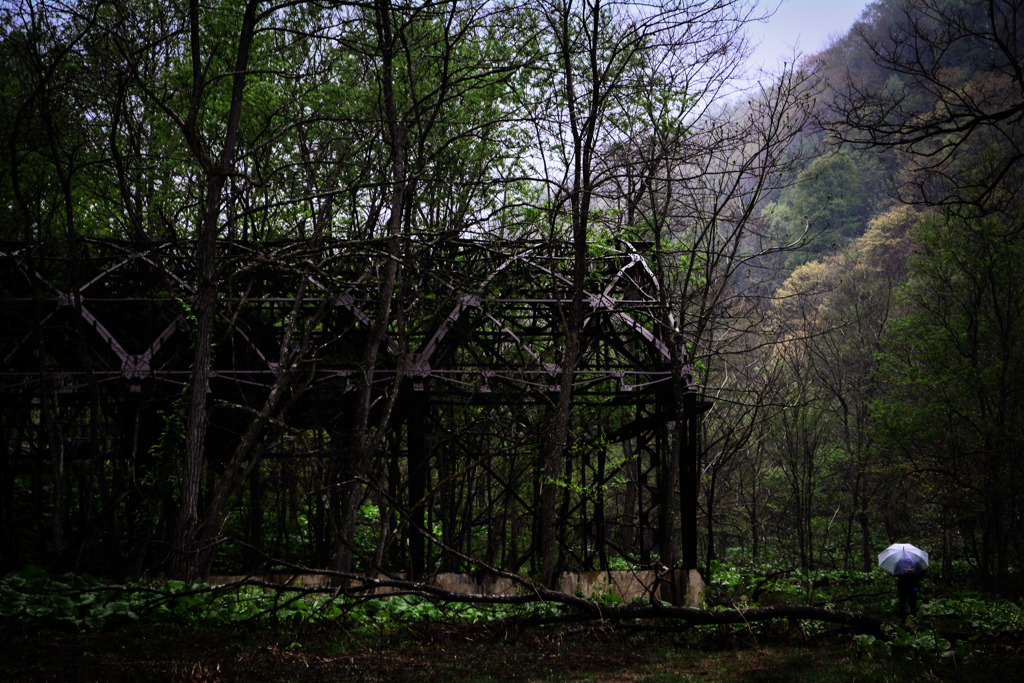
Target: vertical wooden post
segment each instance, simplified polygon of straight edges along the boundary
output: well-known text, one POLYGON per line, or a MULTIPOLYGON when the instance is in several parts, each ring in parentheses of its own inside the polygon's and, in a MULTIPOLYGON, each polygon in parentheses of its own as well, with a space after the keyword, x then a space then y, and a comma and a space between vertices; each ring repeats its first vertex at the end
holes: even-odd
POLYGON ((427 489, 428 459, 426 437, 426 414, 429 395, 424 391, 415 391, 408 402, 407 417, 407 444, 409 485, 408 490, 408 529, 407 533, 411 579, 419 579, 424 572, 426 564, 425 541, 424 534, 426 521, 426 506, 425 497, 427 489))
POLYGON ((677 421, 677 433, 679 446, 680 502, 682 537, 682 567, 686 570, 698 569, 697 534, 699 461, 700 455, 700 415, 710 407, 710 403, 701 399, 697 393, 691 390, 683 393, 682 412, 677 421))

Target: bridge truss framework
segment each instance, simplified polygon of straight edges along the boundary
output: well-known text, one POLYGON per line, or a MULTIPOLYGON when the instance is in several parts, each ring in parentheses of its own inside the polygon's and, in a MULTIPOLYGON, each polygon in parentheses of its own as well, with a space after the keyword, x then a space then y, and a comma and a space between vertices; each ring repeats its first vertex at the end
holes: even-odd
MULTIPOLYGON (((315 521, 308 562, 327 562, 331 532, 329 509, 332 463, 344 458, 357 390, 369 381, 379 404, 398 391, 379 463, 363 495, 388 517, 378 523, 380 541, 373 568, 396 563, 415 573, 458 566, 460 553, 485 553, 489 561, 517 571, 531 556, 530 542, 516 543, 515 535, 534 536, 537 476, 529 467, 544 439, 545 422, 559 390, 561 351, 572 293, 570 245, 562 242, 455 241, 406 243, 386 346, 375 368, 361 366, 375 313, 386 254, 379 243, 220 243, 218 323, 210 388, 211 430, 208 447, 212 473, 297 350, 303 348, 301 381, 293 385, 282 424, 265 447, 267 462, 324 461, 323 468, 303 466, 307 516, 315 521), (420 544, 427 530, 440 530, 447 542, 435 551, 420 544)), ((138 245, 93 240, 80 243, 72 257, 66 245, 6 244, 0 254, 6 327, 0 335, 0 392, 4 428, 3 528, 27 525, 53 537, 58 555, 88 557, 88 548, 114 548, 115 556, 145 565, 154 550, 138 551, 142 529, 127 529, 146 495, 137 473, 152 470, 173 477, 174 465, 153 462, 167 434, 167 417, 190 380, 193 342, 190 305, 197 287, 195 245, 185 242, 138 245)), ((643 562, 658 554, 668 534, 682 534, 684 561, 695 559, 696 487, 686 469, 697 461, 699 415, 703 410, 682 350, 672 354, 674 333, 648 260, 628 245, 592 253, 582 351, 573 373, 574 424, 580 449, 567 448, 566 469, 591 488, 575 497, 567 487, 560 515, 586 528, 562 530, 564 563, 594 565, 614 551, 643 562), (683 384, 683 406, 673 386, 673 355, 683 384), (674 489, 668 467, 682 468, 683 490, 674 489), (682 416, 683 430, 673 433, 673 424, 682 416)), ((4 531, 3 564, 14 564, 32 535, 4 531)), ((256 480, 243 497, 252 518, 267 495, 256 480)))

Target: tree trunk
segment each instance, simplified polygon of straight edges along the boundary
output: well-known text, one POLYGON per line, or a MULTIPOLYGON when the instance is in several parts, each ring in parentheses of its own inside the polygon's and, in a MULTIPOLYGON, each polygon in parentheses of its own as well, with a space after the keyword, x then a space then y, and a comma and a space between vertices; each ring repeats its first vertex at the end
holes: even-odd
POLYGON ((374 454, 385 435, 390 419, 390 406, 394 405, 401 383, 401 363, 395 378, 384 414, 378 419, 377 428, 371 431, 370 425, 373 400, 373 378, 386 338, 391 316, 392 303, 398 280, 401 247, 400 243, 407 187, 406 168, 405 129, 398 117, 394 89, 394 56, 396 48, 391 23, 391 6, 388 0, 377 0, 375 4, 375 29, 382 67, 381 83, 389 146, 391 154, 390 176, 391 192, 386 261, 383 268, 376 311, 362 362, 363 383, 359 391, 355 422, 351 443, 339 444, 335 448, 345 449, 347 453, 339 484, 341 502, 334 566, 338 571, 351 571, 354 554, 353 542, 364 480, 374 454))
MULTIPOLYGON (((426 503, 428 472, 427 444, 425 430, 425 394, 417 394, 408 407, 407 435, 408 467, 407 538, 409 554, 410 580, 417 580, 423 575, 426 565, 425 551, 426 515, 426 503)), ((454 537, 445 533, 445 543, 451 543, 454 537)), ((454 529, 448 528, 445 532, 454 532, 454 529)))
POLYGON ((192 87, 190 113, 185 119, 175 117, 190 148, 202 167, 205 180, 205 190, 197 249, 199 265, 199 279, 193 314, 196 320, 195 346, 188 402, 185 452, 180 474, 181 479, 180 506, 176 523, 174 548, 170 569, 171 576, 192 581, 201 573, 196 544, 199 525, 200 494, 206 467, 205 442, 209 419, 207 397, 211 372, 213 331, 218 293, 216 251, 223 191, 227 177, 233 172, 236 154, 236 141, 256 20, 257 0, 247 1, 240 29, 232 82, 231 100, 219 159, 210 158, 202 139, 195 118, 203 98, 202 89, 206 79, 201 62, 202 49, 199 25, 199 2, 192 0, 188 6, 192 64, 192 87))
POLYGON ((223 185, 223 176, 217 176, 209 180, 199 243, 197 247, 199 258, 199 282, 197 298, 192 310, 197 326, 194 342, 195 346, 189 390, 185 452, 181 470, 181 500, 176 524, 174 550, 170 570, 172 576, 188 581, 195 580, 198 576, 196 539, 199 523, 200 492, 205 471, 205 440, 209 420, 207 398, 211 371, 213 326, 216 312, 217 292, 215 254, 221 189, 223 185))
POLYGON ((871 539, 869 519, 868 515, 865 511, 861 511, 857 515, 861 530, 862 550, 862 571, 867 572, 871 571, 874 567, 874 553, 871 547, 871 539))

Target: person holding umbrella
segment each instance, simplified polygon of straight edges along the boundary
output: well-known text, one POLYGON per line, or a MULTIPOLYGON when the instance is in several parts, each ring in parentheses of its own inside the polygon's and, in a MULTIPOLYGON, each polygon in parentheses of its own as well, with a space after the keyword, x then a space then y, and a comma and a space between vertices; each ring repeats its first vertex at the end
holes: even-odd
POLYGON ((908 607, 911 615, 917 617, 918 595, 920 588, 920 583, 929 563, 928 553, 910 544, 897 543, 890 546, 879 555, 879 566, 896 577, 899 608, 901 623, 906 623, 906 619, 908 607))

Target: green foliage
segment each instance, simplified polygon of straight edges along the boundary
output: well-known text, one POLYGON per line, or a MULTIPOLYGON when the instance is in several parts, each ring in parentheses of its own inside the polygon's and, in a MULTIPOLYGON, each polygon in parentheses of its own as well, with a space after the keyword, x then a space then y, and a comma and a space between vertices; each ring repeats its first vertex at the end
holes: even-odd
MULTIPOLYGON (((570 614, 572 609, 561 603, 539 602, 519 605, 446 602, 415 594, 370 598, 336 598, 320 593, 303 594, 251 586, 227 589, 179 581, 133 586, 109 586, 89 576, 52 575, 34 566, 0 579, 0 619, 28 626, 88 631, 130 624, 187 626, 199 629, 218 629, 245 624, 283 625, 290 630, 302 625, 335 624, 354 638, 404 637, 429 625, 476 625, 507 619, 530 619, 538 622, 570 614)), ((978 652, 978 638, 951 640, 942 629, 1021 633, 1024 629, 1024 613, 1016 604, 969 595, 925 601, 918 618, 908 626, 884 626, 882 634, 855 634, 852 642, 869 658, 931 666, 958 666, 978 652)), ((715 566, 722 587, 746 591, 761 589, 767 579, 776 582, 773 592, 800 595, 806 573, 796 572, 771 579, 756 571, 720 564, 715 566)), ((799 628, 805 635, 825 632, 826 626, 818 623, 782 624, 762 623, 700 627, 692 631, 696 634, 757 639, 779 634, 781 628, 799 628)), ((817 578, 827 584, 817 597, 867 591, 880 586, 875 579, 885 580, 887 588, 892 578, 879 572, 821 572, 817 578)), ((621 606, 619 597, 595 590, 593 601, 601 606, 621 606)), ((303 641, 292 636, 282 648, 287 651, 306 647, 303 641)), ((732 600, 709 609, 753 606, 748 602, 732 600)), ((629 606, 648 607, 647 599, 635 598, 629 606)), ((864 608, 857 602, 849 608, 864 608)))
POLYGON ((747 607, 786 603, 831 604, 851 593, 882 594, 889 595, 892 590, 891 576, 880 571, 863 572, 854 570, 825 570, 809 571, 803 568, 771 563, 749 564, 728 564, 712 560, 710 582, 705 598, 709 605, 723 607, 740 606, 747 607))
MULTIPOLYGON (((55 576, 37 567, 29 567, 0 579, 0 618, 29 623, 71 626, 84 629, 96 629, 123 622, 141 620, 151 623, 170 623, 212 627, 260 621, 313 624, 327 622, 341 623, 358 632, 376 633, 424 622, 471 624, 511 617, 543 617, 561 615, 566 609, 562 604, 541 602, 522 605, 481 605, 457 602, 442 602, 411 594, 369 599, 332 597, 320 594, 282 591, 253 586, 244 586, 225 590, 205 584, 174 580, 148 585, 112 586, 88 576, 67 575, 55 576)), ((610 594, 598 594, 594 600, 603 605, 618 604, 622 600, 610 594)))
POLYGON ((992 599, 964 596, 966 597, 949 597, 929 601, 921 606, 920 615, 930 617, 941 617, 965 624, 976 632, 991 631, 1024 631, 1024 609, 1009 600, 992 599))
POLYGON ((856 644, 869 653, 892 657, 909 659, 922 663, 946 663, 957 664, 964 661, 974 650, 975 638, 953 642, 942 636, 933 630, 923 630, 909 629, 896 626, 887 628, 883 639, 870 634, 857 634, 853 639, 856 644))
MULTIPOLYGON (((980 519, 983 527, 1002 537, 1009 525, 1007 505, 1024 491, 1024 481, 1019 474, 1024 436, 1024 358, 1020 351, 1024 342, 1024 279, 1019 265, 1024 257, 1024 245, 1018 229, 995 218, 973 221, 951 216, 933 216, 920 222, 914 234, 918 246, 910 264, 910 278, 901 291, 902 316, 888 333, 878 375, 881 391, 871 410, 878 438, 893 453, 907 455, 902 461, 913 475, 928 483, 921 490, 964 522, 980 519)), ((983 577, 999 576, 1006 581, 1008 553, 995 554, 994 547, 980 558, 983 577)))
POLYGON ((627 571, 635 569, 639 567, 634 563, 625 558, 615 555, 617 556, 609 557, 607 570, 612 571, 627 571))
POLYGON ((106 589, 101 582, 89 576, 67 575, 55 577, 37 567, 30 566, 16 573, 9 574, 0 583, 0 617, 24 621, 68 625, 86 628, 99 628, 112 622, 138 619, 138 614, 132 609, 133 605, 118 592, 106 589))
POLYGON ((92 577, 72 575, 54 576, 36 567, 30 567, 5 577, 0 583, 0 616, 21 621, 63 624, 92 629, 127 620, 224 625, 265 617, 280 621, 306 621, 340 616, 340 610, 321 598, 298 598, 251 587, 226 592, 216 590, 205 584, 169 580, 162 585, 109 586, 92 577))
POLYGON ((880 170, 874 158, 866 155, 855 158, 844 151, 831 151, 817 158, 797 178, 796 182, 782 192, 777 202, 765 208, 764 212, 784 243, 792 242, 807 232, 803 246, 807 251, 794 253, 786 267, 787 271, 817 254, 823 254, 844 246, 865 232, 869 220, 878 207, 878 195, 874 190, 880 180, 880 170))
POLYGON ((359 509, 357 515, 358 523, 353 543, 362 555, 372 557, 376 549, 380 533, 381 520, 379 506, 372 504, 363 504, 359 509))

